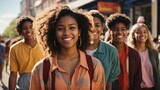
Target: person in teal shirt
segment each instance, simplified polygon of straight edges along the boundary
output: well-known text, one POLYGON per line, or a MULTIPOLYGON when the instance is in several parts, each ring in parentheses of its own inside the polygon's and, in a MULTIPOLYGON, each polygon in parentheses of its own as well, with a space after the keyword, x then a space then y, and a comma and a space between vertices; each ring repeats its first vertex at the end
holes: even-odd
POLYGON ((105 20, 103 15, 96 10, 93 10, 89 11, 89 13, 92 17, 93 16, 94 27, 95 28, 89 31, 90 33, 90 44, 86 51, 86 53, 99 59, 103 66, 105 71, 105 79, 107 86, 106 84, 106 89, 108 90, 112 90, 112 82, 118 79, 118 75, 120 74, 120 66, 118 58, 118 53, 115 47, 110 44, 107 43, 101 40, 100 39, 101 34, 103 33, 103 29, 105 20))

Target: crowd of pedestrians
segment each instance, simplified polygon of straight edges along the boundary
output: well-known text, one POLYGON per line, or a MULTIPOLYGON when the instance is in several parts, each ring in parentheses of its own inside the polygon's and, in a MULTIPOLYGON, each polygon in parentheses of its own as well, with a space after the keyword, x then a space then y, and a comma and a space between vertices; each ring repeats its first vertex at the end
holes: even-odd
POLYGON ((112 14, 108 17, 106 17, 101 13, 97 10, 83 11, 85 10, 71 10, 68 6, 64 5, 56 5, 44 11, 38 16, 34 18, 30 16, 22 16, 16 19, 16 29, 19 35, 18 39, 14 40, 8 40, 5 45, 6 46, 0 44, 0 79, 2 83, 2 73, 4 65, 4 60, 6 60, 6 68, 9 64, 9 68, 10 72, 9 75, 8 86, 9 90, 13 90, 17 89, 22 90, 160 90, 160 63, 159 65, 160 57, 160 39, 156 46, 152 38, 152 36, 143 16, 139 17, 134 25, 132 25, 129 17, 124 14, 116 13, 112 14), (104 32, 105 27, 107 28, 107 32, 105 32, 104 39, 101 38, 104 32))

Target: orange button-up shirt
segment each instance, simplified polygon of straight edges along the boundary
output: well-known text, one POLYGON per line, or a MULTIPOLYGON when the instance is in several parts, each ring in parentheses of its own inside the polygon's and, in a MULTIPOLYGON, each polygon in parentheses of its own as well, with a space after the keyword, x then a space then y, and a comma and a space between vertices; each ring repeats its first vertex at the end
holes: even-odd
MULTIPOLYGON (((51 77, 51 73, 55 70, 55 90, 90 90, 90 78, 88 72, 89 69, 87 63, 85 53, 84 53, 80 51, 80 59, 79 63, 76 67, 73 75, 71 80, 70 82, 69 75, 65 70, 58 66, 57 60, 57 56, 51 59, 50 57, 51 66, 49 74, 48 84, 47 85, 49 89, 50 90, 51 90, 52 87, 51 82, 52 81, 51 77)), ((92 90, 105 90, 105 81, 104 70, 102 65, 98 59, 92 57, 93 64, 94 68, 94 73, 92 83, 92 90)), ((45 90, 43 78, 43 60, 41 60, 35 67, 32 72, 31 77, 31 79, 30 90, 45 90)))

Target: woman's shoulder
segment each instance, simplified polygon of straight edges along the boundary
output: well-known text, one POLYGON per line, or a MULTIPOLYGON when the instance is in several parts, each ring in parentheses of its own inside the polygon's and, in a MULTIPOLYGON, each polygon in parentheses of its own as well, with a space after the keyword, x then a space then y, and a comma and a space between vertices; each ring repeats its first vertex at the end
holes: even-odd
POLYGON ((37 69, 42 69, 43 68, 44 60, 49 60, 49 59, 48 55, 47 57, 45 57, 40 60, 35 64, 34 69, 36 68, 37 69))
POLYGON ((115 45, 114 47, 111 43, 102 41, 100 39, 100 46, 103 50, 107 50, 108 52, 108 50, 112 52, 114 51, 118 51, 117 50, 115 47, 115 45))
POLYGON ((18 48, 20 46, 24 44, 24 39, 23 39, 21 40, 20 40, 14 43, 12 43, 10 48, 12 49, 13 48, 18 48))
POLYGON ((139 61, 141 61, 140 56, 138 52, 139 51, 137 51, 133 48, 129 47, 129 51, 127 52, 129 52, 129 56, 130 60, 139 61), (131 58, 132 58, 132 59, 131 60, 131 58))
POLYGON ((138 50, 137 52, 134 48, 128 46, 129 50, 128 48, 129 52, 129 54, 133 55, 138 54, 138 50))
POLYGON ((95 66, 102 67, 103 67, 100 61, 100 60, 95 57, 91 56, 93 65, 94 65, 95 68, 95 66))
POLYGON ((149 48, 148 47, 148 51, 151 53, 153 53, 158 54, 158 50, 149 48))

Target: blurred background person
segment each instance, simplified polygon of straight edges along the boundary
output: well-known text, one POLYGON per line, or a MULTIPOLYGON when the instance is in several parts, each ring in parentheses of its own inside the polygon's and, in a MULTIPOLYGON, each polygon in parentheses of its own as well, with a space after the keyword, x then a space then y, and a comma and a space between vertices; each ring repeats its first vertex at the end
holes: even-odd
POLYGON ((5 42, 5 55, 6 67, 6 71, 5 69, 6 73, 8 73, 8 69, 9 59, 9 53, 11 45, 12 45, 17 42, 23 39, 21 36, 18 36, 18 37, 11 39, 9 39, 9 40, 5 42))
POLYGON ((9 57, 8 59, 9 55, 9 52, 11 43, 11 39, 10 38, 7 42, 6 40, 5 47, 5 56, 6 66, 5 64, 6 68, 5 70, 7 74, 9 59, 9 57))
POLYGON ((154 44, 152 40, 153 40, 150 32, 149 29, 146 24, 141 23, 138 23, 134 24, 130 30, 130 31, 128 39, 128 45, 129 45, 134 48, 138 51, 141 58, 142 74, 141 90, 160 90, 160 73, 158 69, 159 61, 158 57, 158 53, 154 46, 154 44))
POLYGON ((145 19, 144 16, 139 16, 137 19, 137 23, 145 23, 145 19))
POLYGON ((95 10, 90 10, 89 13, 93 18, 94 26, 93 30, 90 31, 90 37, 92 37, 91 40, 93 43, 89 43, 91 44, 87 47, 86 53, 99 59, 101 62, 104 68, 105 72, 105 80, 107 85, 106 86, 107 90, 112 90, 112 82, 117 80, 118 78, 119 73, 120 75, 120 66, 118 58, 118 53, 116 49, 113 45, 107 43, 101 40, 100 37, 102 35, 104 27, 105 19, 104 17, 99 11, 95 10))
POLYGON ((105 39, 110 41, 107 42, 110 43, 116 47, 117 48, 120 62, 121 72, 119 76, 118 77, 118 90, 140 90, 140 84, 142 80, 141 64, 141 60, 139 55, 137 51, 130 47, 126 44, 126 40, 128 35, 128 32, 130 24, 130 18, 127 16, 123 14, 118 13, 112 14, 107 18, 106 23, 106 25, 109 31, 110 39, 105 39))
POLYGON ((16 26, 17 32, 20 34, 18 35, 23 37, 23 39, 13 44, 10 48, 9 54, 10 68, 9 85, 9 90, 15 90, 17 81, 17 72, 19 76, 18 81, 18 86, 20 90, 29 90, 30 80, 31 71, 36 62, 37 62, 45 56, 41 50, 40 51, 39 45, 35 37, 34 30, 32 26, 34 18, 29 16, 22 16, 18 18, 17 18, 16 22, 16 26))
POLYGON ((3 85, 2 78, 2 74, 4 66, 4 61, 5 57, 4 59, 5 51, 5 46, 1 44, 4 42, 2 36, 0 36, 0 80, 3 85))

